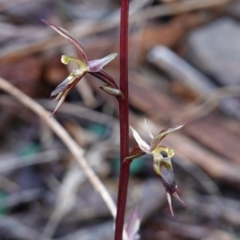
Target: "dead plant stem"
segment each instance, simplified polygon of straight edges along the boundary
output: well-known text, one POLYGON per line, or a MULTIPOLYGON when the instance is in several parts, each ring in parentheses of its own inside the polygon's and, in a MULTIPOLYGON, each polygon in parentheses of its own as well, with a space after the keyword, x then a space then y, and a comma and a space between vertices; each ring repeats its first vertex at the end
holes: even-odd
POLYGON ((77 144, 70 136, 66 131, 59 123, 55 118, 49 118, 50 112, 46 111, 42 106, 19 90, 11 84, 6 80, 0 77, 0 88, 8 93, 14 97, 18 100, 24 105, 30 109, 40 117, 55 133, 64 143, 76 159, 84 172, 95 189, 100 194, 110 211, 115 220, 116 212, 116 206, 113 200, 108 191, 104 185, 100 180, 87 162, 84 156, 84 150, 77 145, 77 144))

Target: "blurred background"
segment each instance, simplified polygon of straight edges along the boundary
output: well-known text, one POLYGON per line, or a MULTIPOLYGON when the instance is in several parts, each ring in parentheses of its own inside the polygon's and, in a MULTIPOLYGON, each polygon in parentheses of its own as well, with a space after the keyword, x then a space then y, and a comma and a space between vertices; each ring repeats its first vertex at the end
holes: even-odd
MULTIPOLYGON (((178 189, 178 193, 189 207, 185 208, 173 198, 175 217, 171 216, 162 184, 157 178, 152 168, 152 157, 146 155, 132 162, 126 221, 133 210, 137 211, 141 219, 140 235, 142 240, 188 240, 225 240, 240 239, 240 83, 240 1, 222 0, 130 0, 129 51, 129 91, 130 123, 148 143, 149 139, 144 124, 146 118, 150 128, 154 134, 165 128, 188 120, 193 120, 179 131, 165 138, 163 144, 176 150, 173 162, 178 189)), ((113 240, 113 220, 104 202, 88 181, 74 158, 64 144, 40 118, 9 95, 1 91, 0 101, 0 240, 45 240, 49 239, 64 240, 113 240)), ((11 83, 50 111, 55 108, 56 103, 49 100, 50 94, 58 84, 64 80, 75 65, 64 66, 60 60, 61 54, 78 57, 75 47, 39 20, 43 18, 68 30, 81 42, 90 60, 99 58, 114 52, 119 52, 119 13, 120 1, 100 0, 38 0, 0 0, 0 76, 11 83)), ((118 104, 115 98, 108 95, 98 88, 103 85, 99 80, 87 74, 70 93, 67 99, 54 116, 85 151, 86 158, 116 201, 117 193, 119 167, 119 143, 118 104)), ((119 83, 119 61, 116 59, 104 68, 119 83)), ((130 134, 131 147, 137 144, 130 134)))

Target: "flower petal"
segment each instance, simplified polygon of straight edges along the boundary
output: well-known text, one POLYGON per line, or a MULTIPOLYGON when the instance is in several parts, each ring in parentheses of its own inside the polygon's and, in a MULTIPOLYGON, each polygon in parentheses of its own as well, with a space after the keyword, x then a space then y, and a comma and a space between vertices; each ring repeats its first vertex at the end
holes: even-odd
POLYGON ((42 21, 52 28, 61 35, 70 41, 79 51, 81 57, 84 63, 87 64, 88 62, 88 60, 85 52, 82 46, 79 41, 66 30, 58 26, 47 21, 43 19, 41 19, 42 21))
POLYGON ((165 137, 170 133, 174 131, 178 130, 183 127, 186 123, 185 121, 185 123, 178 125, 177 125, 173 127, 162 130, 159 134, 154 137, 151 144, 151 148, 152 150, 159 146, 159 145, 163 139, 165 137))
POLYGON ((94 60, 88 62, 89 67, 89 71, 92 72, 97 72, 99 71, 106 65, 111 61, 117 56, 117 53, 113 53, 105 57, 100 59, 94 60))
POLYGON ((148 154, 152 154, 150 152, 150 147, 139 135, 135 129, 130 126, 130 128, 135 139, 138 144, 139 148, 144 152, 148 154))

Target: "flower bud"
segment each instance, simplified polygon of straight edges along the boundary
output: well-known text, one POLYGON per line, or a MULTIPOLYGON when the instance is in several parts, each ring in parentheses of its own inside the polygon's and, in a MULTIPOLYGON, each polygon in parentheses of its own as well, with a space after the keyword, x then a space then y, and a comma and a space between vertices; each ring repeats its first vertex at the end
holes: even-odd
POLYGON ((120 98, 124 99, 124 95, 123 95, 122 91, 116 88, 111 87, 107 85, 103 86, 101 86, 100 89, 101 89, 107 93, 113 96, 118 97, 122 97, 120 98))

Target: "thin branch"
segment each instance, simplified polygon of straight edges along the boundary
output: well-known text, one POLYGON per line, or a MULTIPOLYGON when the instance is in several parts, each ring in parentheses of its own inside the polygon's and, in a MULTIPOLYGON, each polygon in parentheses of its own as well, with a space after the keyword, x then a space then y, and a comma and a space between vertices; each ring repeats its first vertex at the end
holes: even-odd
POLYGON ((92 169, 87 162, 84 156, 84 150, 77 145, 77 144, 64 129, 54 118, 49 118, 50 112, 46 111, 44 108, 29 97, 23 93, 7 81, 0 77, 0 88, 16 98, 24 105, 30 109, 35 113, 43 120, 46 122, 46 123, 55 133, 63 142, 74 156, 91 183, 94 187, 96 191, 100 194, 110 211, 115 220, 116 212, 116 206, 108 191, 92 169))

